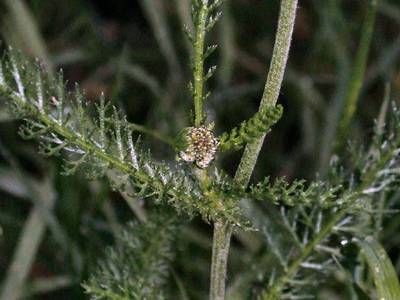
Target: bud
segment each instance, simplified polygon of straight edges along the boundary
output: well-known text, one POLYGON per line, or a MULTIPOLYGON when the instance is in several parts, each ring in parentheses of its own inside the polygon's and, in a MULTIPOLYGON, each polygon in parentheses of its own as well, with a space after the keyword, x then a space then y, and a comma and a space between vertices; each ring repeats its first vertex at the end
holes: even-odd
POLYGON ((199 127, 190 127, 185 129, 182 134, 181 138, 185 140, 185 144, 186 148, 178 153, 181 159, 187 162, 195 162, 197 167, 204 169, 211 163, 215 156, 216 151, 219 143, 211 130, 204 126, 199 127))

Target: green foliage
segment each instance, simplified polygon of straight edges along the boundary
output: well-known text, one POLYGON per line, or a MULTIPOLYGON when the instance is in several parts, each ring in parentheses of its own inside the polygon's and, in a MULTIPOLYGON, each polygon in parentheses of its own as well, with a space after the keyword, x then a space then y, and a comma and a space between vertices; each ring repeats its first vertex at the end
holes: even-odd
MULTIPOLYGON (((321 193, 314 193, 319 185, 315 183, 310 185, 312 193, 309 193, 310 199, 317 201, 311 207, 299 202, 292 207, 282 206, 274 217, 279 225, 278 231, 288 233, 284 244, 278 235, 265 226, 259 216, 254 216, 254 210, 248 211, 257 226, 265 235, 270 248, 277 257, 277 264, 268 281, 268 287, 261 299, 273 299, 311 297, 315 286, 325 275, 342 268, 339 262, 343 255, 342 248, 354 238, 362 238, 373 233, 375 229, 374 223, 376 216, 382 213, 381 192, 389 192, 396 189, 400 176, 399 168, 400 164, 400 114, 395 106, 391 115, 391 119, 384 133, 377 131, 374 141, 367 151, 354 151, 346 171, 335 162, 331 166, 331 171, 326 184, 336 188, 332 189, 321 189, 321 193), (326 206, 326 199, 332 199, 331 203, 326 206)), ((303 199, 304 194, 300 187, 299 199, 303 199)), ((385 211, 390 213, 390 208, 386 207, 385 211)))
POLYGON ((307 184, 305 180, 295 180, 290 183, 283 177, 279 177, 274 182, 270 182, 269 178, 267 178, 263 181, 251 186, 250 187, 249 196, 253 199, 258 199, 264 201, 266 200, 277 205, 285 205, 290 207, 298 205, 310 206, 317 205, 321 207, 338 206, 337 199, 339 193, 342 188, 340 185, 336 186, 332 186, 322 181, 313 181, 307 184))
MULTIPOLYGON (((241 149, 246 143, 254 144, 252 158, 255 164, 264 136, 281 117, 283 110, 281 105, 273 106, 278 97, 289 48, 290 23, 295 20, 283 11, 288 19, 280 24, 286 34, 277 39, 275 55, 279 59, 273 61, 263 101, 269 105, 229 132, 223 133, 217 141, 205 123, 203 104, 210 94, 205 86, 216 71, 215 65, 204 72, 205 61, 217 48, 216 44, 205 48, 206 34, 214 27, 221 14, 217 11, 223 0, 194 0, 192 11, 194 30, 184 29, 194 49, 192 66, 194 77, 190 86, 195 106, 194 126, 184 129, 176 141, 164 140, 176 147, 185 161, 198 163, 199 169, 191 168, 189 164, 158 162, 135 141, 131 131, 139 126, 129 123, 116 107, 110 105, 102 94, 94 105, 89 105, 84 94, 76 84, 74 92, 69 92, 61 70, 54 79, 39 61, 33 62, 12 50, 7 52, 0 65, 0 96, 9 106, 13 115, 24 120, 20 133, 25 138, 39 139, 41 153, 47 156, 61 155, 65 161, 63 174, 70 175, 82 170, 89 179, 108 178, 113 188, 129 196, 155 201, 164 210, 167 205, 190 216, 200 216, 207 222, 219 223, 222 230, 214 240, 213 253, 216 263, 216 284, 224 290, 224 261, 227 257, 232 226, 241 227, 252 227, 260 232, 265 245, 260 249, 246 236, 237 235, 241 250, 230 251, 237 261, 248 263, 244 248, 252 249, 251 258, 256 257, 255 268, 239 274, 233 284, 241 284, 250 278, 251 283, 244 284, 246 293, 253 287, 252 282, 260 283, 262 292, 254 292, 261 299, 310 299, 316 296, 318 284, 333 273, 342 271, 345 246, 356 240, 362 240, 377 230, 384 214, 394 210, 385 201, 387 194, 394 194, 400 180, 400 113, 394 105, 387 127, 377 123, 372 143, 366 150, 353 146, 352 153, 340 162, 334 155, 327 175, 310 182, 282 177, 272 180, 268 177, 263 181, 246 188, 217 168, 207 168, 218 151, 241 149), (207 132, 207 140, 204 135, 188 140, 188 133, 207 132), (263 273, 264 277, 257 277, 257 273, 263 273), (281 47, 284 41, 289 45, 281 47), (268 259, 268 265, 261 264, 268 259)), ((171 245, 176 227, 174 217, 153 214, 145 223, 131 223, 119 235, 117 245, 108 251, 105 258, 84 286, 87 293, 94 299, 166 299, 163 289, 167 282, 168 264, 172 258, 171 245)), ((209 245, 195 231, 182 238, 209 245)), ((253 167, 248 161, 242 164, 246 169, 244 184, 251 175, 253 167)), ((182 260, 190 275, 195 267, 190 253, 190 262, 182 260)), ((294 80, 310 88, 313 76, 305 80, 294 80)), ((375 247, 370 257, 377 263, 383 265, 374 255, 382 250, 375 247)), ((282 0, 283 7, 295 7, 295 1, 282 0)), ((377 290, 386 283, 386 277, 381 277, 377 290)), ((308 105, 305 111, 306 119, 310 113, 308 105)), ((391 269, 389 276, 395 277, 391 269)), ((313 104, 319 110, 317 101, 313 104)), ((295 149, 296 155, 302 150, 295 149)))
POLYGON ((138 223, 130 222, 119 234, 117 238, 117 244, 106 252, 106 259, 100 263, 97 269, 90 277, 89 281, 83 285, 90 298, 94 300, 104 299, 115 300, 123 300, 166 299, 163 290, 169 271, 169 262, 173 259, 172 248, 172 244, 175 237, 176 227, 176 220, 168 214, 165 215, 155 214, 144 223, 138 223))
POLYGON ((118 113, 117 109, 105 103, 104 95, 100 95, 100 103, 96 105, 97 116, 91 117, 89 104, 77 85, 73 94, 66 92, 61 72, 56 80, 47 79, 46 74, 41 71, 39 63, 33 63, 13 51, 9 51, 0 68, 0 93, 14 115, 25 120, 20 132, 23 137, 29 139, 34 138, 40 140, 42 153, 49 156, 64 153, 65 161, 65 174, 70 175, 81 169, 91 179, 107 176, 114 188, 121 191, 132 190, 132 196, 153 199, 157 202, 167 203, 180 212, 185 212, 191 216, 200 215, 207 221, 219 218, 223 218, 235 224, 240 224, 239 209, 236 204, 237 199, 226 198, 218 191, 204 190, 191 170, 184 166, 178 166, 174 169, 166 163, 154 161, 149 153, 141 151, 138 144, 133 142, 130 124, 118 113))
POLYGON ((272 126, 276 124, 281 117, 283 112, 283 108, 280 104, 276 106, 272 106, 257 112, 251 118, 247 120, 242 122, 239 126, 232 129, 229 133, 225 133, 221 135, 220 139, 220 145, 219 147, 221 151, 225 151, 231 149, 239 149, 243 147, 246 143, 250 143, 259 138, 270 130, 272 126))
POLYGON ((194 49, 194 54, 192 66, 193 72, 193 82, 189 83, 189 88, 194 100, 194 106, 195 118, 194 123, 196 127, 200 127, 203 122, 203 111, 202 107, 204 103, 210 95, 210 93, 204 94, 204 85, 214 74, 216 70, 216 66, 211 66, 205 74, 204 71, 204 64, 206 59, 217 49, 217 45, 212 45, 206 48, 205 47, 205 37, 208 32, 212 30, 221 15, 217 10, 224 0, 194 0, 192 8, 192 19, 194 26, 194 32, 192 33, 186 25, 185 32, 194 49))

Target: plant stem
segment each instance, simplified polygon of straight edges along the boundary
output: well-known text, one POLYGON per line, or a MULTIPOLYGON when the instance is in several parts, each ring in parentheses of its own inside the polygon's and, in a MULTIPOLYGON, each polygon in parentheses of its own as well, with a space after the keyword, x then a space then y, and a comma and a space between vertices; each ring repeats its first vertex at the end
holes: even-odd
POLYGON ((284 286, 288 279, 292 278, 297 271, 301 265, 310 255, 314 250, 315 246, 319 244, 332 230, 332 229, 337 223, 345 214, 348 211, 344 209, 335 214, 332 218, 322 229, 318 234, 304 249, 300 257, 293 262, 289 267, 285 273, 285 276, 280 277, 270 290, 265 293, 260 299, 267 300, 275 300, 280 299, 279 295, 280 295, 284 286))
POLYGON ((338 136, 338 143, 335 148, 340 148, 345 143, 349 126, 355 113, 358 99, 360 95, 368 57, 371 42, 372 38, 376 14, 379 0, 370 0, 369 3, 366 17, 362 29, 362 33, 351 76, 345 98, 342 117, 339 123, 338 136))
MULTIPOLYGON (((298 0, 282 0, 281 3, 280 12, 276 37, 270 68, 259 110, 275 105, 277 101, 281 87, 290 47, 294 24, 296 15, 296 11, 298 0)), ((263 136, 253 142, 248 144, 245 149, 237 171, 235 177, 236 181, 243 186, 247 185, 255 166, 257 159, 265 138, 265 133, 263 136)))
MULTIPOLYGON (((288 57, 296 14, 297 0, 282 0, 275 43, 270 67, 264 92, 260 106, 260 110, 276 104, 279 94, 288 57)), ((212 256, 210 300, 220 300, 224 299, 225 293, 225 282, 227 271, 227 261, 228 257, 230 240, 232 232, 232 224, 221 221, 214 224, 213 252, 212 256)), ((264 140, 264 135, 256 141, 247 145, 235 175, 235 181, 244 187, 248 184, 264 140)))
MULTIPOLYGON (((227 222, 220 220, 215 220, 214 225, 212 256, 210 283, 210 292, 209 296, 210 300, 223 300, 225 297, 225 286, 226 272, 229 249, 230 239, 232 232, 232 226, 227 222)), ((194 60, 194 82, 193 86, 195 115, 195 126, 197 127, 201 126, 203 119, 203 109, 202 107, 204 99, 203 93, 204 91, 204 48, 208 10, 208 0, 202 0, 200 6, 201 6, 195 26, 194 60)), ((207 176, 204 170, 199 170, 197 173, 199 178, 203 183, 207 181, 207 176)))
POLYGON ((204 99, 203 95, 204 85, 204 49, 206 30, 206 25, 208 10, 208 0, 201 0, 201 6, 196 26, 195 25, 196 30, 195 35, 196 33, 194 48, 194 82, 193 86, 194 90, 194 98, 195 120, 195 126, 198 127, 202 124, 203 112, 202 104, 204 99))
POLYGON ((232 232, 232 227, 229 223, 222 221, 215 221, 214 224, 214 232, 213 241, 212 258, 211 273, 210 292, 209 299, 214 300, 223 300, 225 297, 225 289, 226 273, 228 256, 229 252, 230 240, 232 232))

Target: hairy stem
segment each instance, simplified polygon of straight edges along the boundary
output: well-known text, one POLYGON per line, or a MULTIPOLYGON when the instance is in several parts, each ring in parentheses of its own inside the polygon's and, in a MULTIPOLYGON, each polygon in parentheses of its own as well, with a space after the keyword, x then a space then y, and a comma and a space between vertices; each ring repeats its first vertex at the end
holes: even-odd
MULTIPOLYGON (((275 43, 269 72, 260 106, 260 110, 276 104, 279 94, 288 57, 296 14, 297 0, 282 0, 275 43)), ((232 225, 222 221, 214 223, 214 233, 212 263, 211 274, 211 281, 210 300, 219 300, 224 299, 225 293, 225 282, 227 270, 227 260, 232 229, 232 225)), ((256 141, 247 145, 238 168, 235 175, 235 181, 244 186, 248 184, 265 137, 265 134, 256 141)))
MULTIPOLYGON (((281 3, 280 12, 276 37, 270 68, 259 110, 265 109, 276 104, 278 98, 282 83, 289 52, 296 15, 296 11, 298 0, 282 0, 281 3)), ((235 176, 236 181, 240 184, 246 186, 254 169, 258 156, 265 138, 265 134, 251 143, 247 144, 235 176)))
POLYGON ((202 2, 196 26, 195 25, 196 30, 195 35, 196 33, 194 48, 194 82, 193 86, 194 90, 194 98, 195 120, 195 126, 198 127, 202 124, 203 112, 202 103, 203 105, 204 77, 204 49, 206 30, 206 26, 208 10, 208 0, 202 0, 202 2))
POLYGON ((210 287, 210 293, 209 298, 213 300, 223 300, 225 296, 225 289, 226 273, 228 256, 229 252, 230 240, 232 232, 232 226, 224 221, 215 221, 214 226, 213 246, 212 253, 211 278, 210 287))
MULTIPOLYGON (((226 272, 229 249, 230 239, 232 232, 232 227, 229 223, 222 220, 215 220, 214 225, 211 271, 210 280, 210 291, 209 296, 211 300, 222 300, 225 296, 225 286, 226 272)), ((195 28, 194 59, 194 78, 193 89, 194 97, 195 119, 194 125, 198 127, 202 125, 203 121, 204 81, 205 83, 204 70, 204 51, 207 22, 207 16, 209 12, 208 0, 202 0, 199 13, 196 21, 195 28)), ((208 181, 206 172, 203 170, 198 170, 197 175, 203 184, 208 181)))

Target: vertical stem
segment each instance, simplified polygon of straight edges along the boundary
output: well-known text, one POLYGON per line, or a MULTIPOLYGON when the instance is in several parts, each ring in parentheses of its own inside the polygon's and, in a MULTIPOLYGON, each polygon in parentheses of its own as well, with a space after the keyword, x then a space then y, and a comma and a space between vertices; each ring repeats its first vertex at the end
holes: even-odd
POLYGON ((228 256, 229 252, 230 240, 232 232, 232 226, 224 221, 216 221, 214 224, 214 233, 213 240, 212 257, 211 274, 210 291, 209 300, 223 300, 225 297, 225 287, 227 264, 228 256))
MULTIPOLYGON (((270 68, 260 106, 260 110, 267 108, 269 106, 274 106, 277 101, 281 87, 288 57, 295 20, 298 0, 282 0, 281 2, 279 20, 270 68)), ((244 152, 235 176, 235 180, 242 185, 247 185, 253 171, 260 151, 265 138, 265 134, 255 141, 247 145, 244 152)))
MULTIPOLYGON (((260 110, 276 104, 279 94, 288 57, 296 14, 297 0, 282 0, 275 43, 269 72, 264 92, 260 106, 260 110)), ((225 295, 225 282, 227 270, 227 261, 228 257, 230 240, 232 232, 232 225, 218 220, 214 225, 213 252, 212 256, 210 300, 223 300, 225 295)), ((247 146, 235 175, 235 181, 241 185, 245 186, 249 181, 252 173, 265 137, 265 135, 247 146)))
MULTIPOLYGON (((229 249, 230 239, 232 232, 232 225, 221 220, 216 220, 214 223, 214 229, 212 255, 212 260, 210 280, 210 292, 209 296, 211 300, 223 300, 225 297, 225 284, 227 264, 229 249)), ((196 20, 195 29, 194 58, 194 76, 193 91, 194 97, 195 119, 194 125, 197 127, 201 126, 203 119, 203 107, 202 107, 204 99, 204 56, 205 36, 207 29, 207 16, 209 12, 208 0, 199 0, 200 10, 196 20)), ((207 173, 203 170, 197 170, 197 176, 203 184, 207 181, 207 173)))
POLYGON ((197 21, 195 35, 196 33, 194 48, 194 63, 195 61, 194 70, 194 81, 193 85, 194 91, 195 122, 195 126, 198 127, 202 124, 203 110, 202 106, 203 102, 204 78, 204 49, 206 29, 207 18, 208 10, 208 0, 201 0, 201 7, 197 21))

